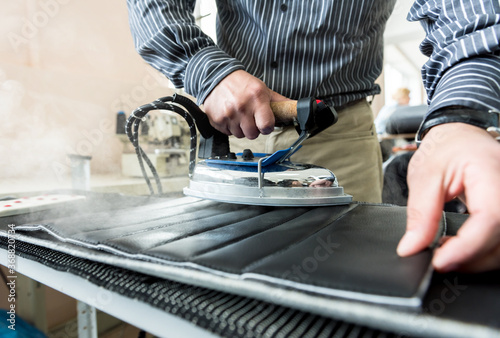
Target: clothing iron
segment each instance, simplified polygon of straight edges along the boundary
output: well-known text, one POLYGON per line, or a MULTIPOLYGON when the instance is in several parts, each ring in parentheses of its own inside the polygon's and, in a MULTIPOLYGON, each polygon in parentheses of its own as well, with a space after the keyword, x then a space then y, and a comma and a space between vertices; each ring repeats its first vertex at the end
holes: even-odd
MULTIPOLYGON (((272 154, 254 153, 248 148, 239 153, 230 152, 229 138, 211 126, 205 113, 189 99, 179 95, 161 98, 150 104, 140 107, 134 111, 127 121, 126 128, 127 135, 134 145, 142 168, 142 158, 148 163, 147 157, 138 145, 138 124, 148 111, 154 109, 166 109, 176 112, 185 118, 191 130, 191 146, 189 172, 189 186, 183 189, 185 195, 199 198, 231 203, 270 206, 312 206, 349 204, 352 200, 352 196, 344 193, 344 189, 339 184, 336 177, 330 170, 311 164, 294 163, 289 158, 300 149, 304 140, 313 136, 337 122, 337 113, 321 101, 309 98, 292 101, 277 102, 270 104, 278 126, 295 125, 298 132, 298 138, 289 148, 277 151, 272 154), (201 135, 197 153, 199 159, 196 163, 196 127, 201 135)), ((157 186, 161 189, 157 178, 157 186)), ((147 175, 145 177, 150 186, 147 175)))

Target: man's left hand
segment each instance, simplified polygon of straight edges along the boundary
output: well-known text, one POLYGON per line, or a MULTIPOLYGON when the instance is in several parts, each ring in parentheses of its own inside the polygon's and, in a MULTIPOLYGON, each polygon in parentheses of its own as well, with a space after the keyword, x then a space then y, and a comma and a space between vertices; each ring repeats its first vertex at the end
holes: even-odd
POLYGON ((444 203, 459 195, 465 202, 470 216, 455 236, 445 239, 440 247, 434 252, 433 265, 437 271, 446 272, 453 270, 472 272, 486 271, 500 268, 500 144, 485 131, 477 127, 461 123, 450 123, 436 126, 429 130, 410 162, 407 177, 409 188, 407 227, 406 233, 400 242, 397 251, 400 256, 410 256, 428 247, 435 237, 441 217, 444 203))

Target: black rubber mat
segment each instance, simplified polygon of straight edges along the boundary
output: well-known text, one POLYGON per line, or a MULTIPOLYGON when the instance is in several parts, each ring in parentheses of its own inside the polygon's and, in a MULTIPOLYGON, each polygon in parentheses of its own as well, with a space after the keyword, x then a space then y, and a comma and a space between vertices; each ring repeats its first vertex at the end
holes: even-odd
MULTIPOLYGON (((257 300, 158 278, 108 265, 74 257, 57 251, 18 241, 16 245, 16 255, 39 262, 56 270, 71 273, 86 279, 94 284, 121 295, 144 302, 184 319, 219 336, 226 337, 331 337, 348 338, 394 337, 398 335, 352 324, 257 300)), ((6 238, 0 236, 0 247, 7 248, 6 238)))

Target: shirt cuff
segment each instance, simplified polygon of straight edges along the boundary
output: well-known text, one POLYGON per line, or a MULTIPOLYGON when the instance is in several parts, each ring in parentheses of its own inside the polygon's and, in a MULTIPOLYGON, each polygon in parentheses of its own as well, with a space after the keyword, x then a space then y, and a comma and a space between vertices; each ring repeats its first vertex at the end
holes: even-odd
POLYGON ((430 99, 429 114, 431 114, 435 111, 450 106, 462 106, 477 110, 485 111, 492 110, 500 110, 500 56, 490 55, 492 56, 476 57, 463 61, 455 65, 444 73, 437 85, 434 94, 430 99))
POLYGON ((229 74, 237 70, 244 70, 245 68, 241 62, 231 57, 216 46, 210 46, 201 50, 192 57, 189 62, 186 69, 184 84, 187 93, 196 97, 198 106, 202 104, 206 98, 218 83, 229 74))
MULTIPOLYGON (((421 125, 417 134, 417 140, 420 140, 431 127, 439 124, 455 122, 461 122, 483 127, 484 124, 491 124, 495 117, 488 111, 500 111, 500 57, 492 55, 490 56, 472 58, 461 62, 457 64, 446 72, 440 80, 431 99, 428 112, 421 125)), ((495 122, 498 124, 498 117, 495 122)))

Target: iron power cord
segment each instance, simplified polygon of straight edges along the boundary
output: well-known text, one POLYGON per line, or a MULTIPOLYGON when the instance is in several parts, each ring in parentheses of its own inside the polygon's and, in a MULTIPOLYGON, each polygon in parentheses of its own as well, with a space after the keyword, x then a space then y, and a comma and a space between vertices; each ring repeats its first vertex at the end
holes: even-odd
POLYGON ((156 169, 145 152, 139 144, 139 131, 140 123, 144 121, 145 117, 150 111, 157 110, 166 110, 174 112, 183 117, 189 126, 190 132, 190 148, 189 175, 193 171, 196 161, 197 134, 195 122, 190 112, 194 112, 199 115, 201 111, 197 105, 191 99, 175 94, 173 96, 163 97, 156 100, 148 104, 142 105, 133 111, 125 123, 125 132, 129 139, 133 145, 138 158, 140 168, 150 191, 151 195, 154 195, 154 190, 145 168, 144 161, 149 168, 155 180, 157 188, 157 192, 160 196, 163 193, 160 178, 156 169))

